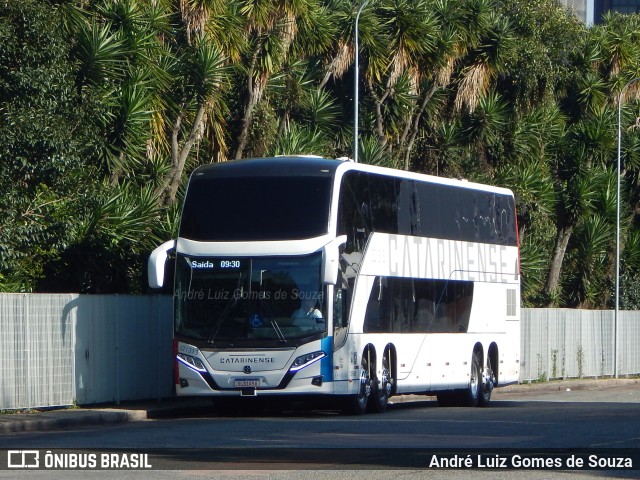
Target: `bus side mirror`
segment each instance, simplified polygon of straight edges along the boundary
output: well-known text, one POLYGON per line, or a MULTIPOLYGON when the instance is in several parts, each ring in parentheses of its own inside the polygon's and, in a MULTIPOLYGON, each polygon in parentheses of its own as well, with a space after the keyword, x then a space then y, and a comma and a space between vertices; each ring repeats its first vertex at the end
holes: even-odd
POLYGON ((347 242, 347 235, 342 235, 323 247, 323 284, 331 284, 335 285, 337 282, 340 263, 339 261, 340 257, 340 247, 347 242))
POLYGON ((155 249, 154 249, 149 258, 148 263, 148 282, 150 287, 155 289, 164 287, 165 267, 169 251, 173 249, 175 245, 175 240, 171 240, 164 243, 155 249))

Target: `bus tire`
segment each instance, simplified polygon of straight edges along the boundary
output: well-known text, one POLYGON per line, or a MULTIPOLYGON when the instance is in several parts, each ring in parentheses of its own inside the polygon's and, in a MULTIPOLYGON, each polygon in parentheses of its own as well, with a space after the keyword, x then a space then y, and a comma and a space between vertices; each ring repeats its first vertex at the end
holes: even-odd
POLYGON ((358 393, 350 396, 346 399, 343 408, 344 413, 352 415, 363 415, 366 411, 371 392, 371 379, 369 366, 366 353, 362 358, 361 365, 361 369, 358 393))
POLYGON ((480 394, 479 398, 478 405, 482 407, 488 406, 490 402, 492 391, 495 385, 496 381, 495 373, 492 368, 491 359, 490 357, 487 357, 487 361, 485 370, 480 383, 480 394))
POLYGON ((464 405, 468 407, 477 407, 480 401, 482 378, 482 373, 481 364, 477 352, 472 355, 471 369, 470 372, 469 385, 464 394, 464 405))
POLYGON ((391 377, 391 370, 387 356, 383 357, 381 377, 379 381, 374 381, 374 387, 369 403, 372 411, 376 413, 381 413, 385 412, 388 406, 389 399, 391 395, 393 379, 391 377))

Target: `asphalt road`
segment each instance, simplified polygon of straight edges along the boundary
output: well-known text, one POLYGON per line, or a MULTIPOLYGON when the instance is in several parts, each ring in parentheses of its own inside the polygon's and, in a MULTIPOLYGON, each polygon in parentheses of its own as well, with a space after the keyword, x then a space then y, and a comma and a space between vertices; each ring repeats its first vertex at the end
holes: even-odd
MULTIPOLYGON (((490 408, 440 408, 431 397, 404 397, 397 399, 385 414, 356 417, 343 416, 331 411, 283 409, 261 412, 247 412, 234 416, 221 416, 213 411, 200 409, 191 414, 177 410, 172 418, 131 422, 113 425, 89 425, 52 431, 14 433, 0 436, 0 449, 73 449, 66 452, 88 449, 92 453, 126 448, 131 452, 151 452, 152 461, 170 471, 126 471, 126 478, 271 478, 278 479, 353 478, 439 478, 640 478, 639 470, 571 471, 521 469, 509 470, 477 468, 470 470, 462 468, 451 470, 426 468, 433 457, 480 455, 486 468, 494 458, 506 456, 508 462, 542 452, 562 457, 563 463, 568 455, 611 454, 639 456, 640 450, 640 385, 636 382, 600 382, 556 383, 545 388, 524 386, 496 392, 490 408)), ((29 478, 87 478, 87 472, 65 471, 63 477, 55 477, 54 471, 28 471, 29 478)), ((0 478, 25 478, 26 474, 0 470, 0 478)), ((99 478, 123 478, 122 472, 102 471, 99 478)))

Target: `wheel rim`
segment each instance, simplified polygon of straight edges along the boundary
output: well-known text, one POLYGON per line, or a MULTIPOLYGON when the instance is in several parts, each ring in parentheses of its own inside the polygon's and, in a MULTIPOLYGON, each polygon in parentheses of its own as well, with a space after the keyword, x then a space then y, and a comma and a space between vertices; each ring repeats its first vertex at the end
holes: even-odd
POLYGON ((385 354, 385 356, 383 359, 382 371, 381 376, 380 387, 380 391, 379 396, 384 399, 388 399, 391 395, 392 386, 392 382, 391 375, 389 369, 389 363, 388 359, 385 354))
POLYGON ((490 392, 494 389, 495 383, 495 375, 492 369, 492 367, 490 359, 488 359, 487 362, 487 377, 485 380, 486 389, 489 393, 490 392))
POLYGON ((391 393, 392 384, 391 383, 389 373, 387 369, 383 369, 382 374, 382 387, 381 389, 386 397, 389 397, 391 393))
POLYGON ((470 390, 471 394, 474 398, 478 396, 479 386, 478 369, 476 360, 472 363, 472 367, 470 379, 470 390))
POLYGON ((363 368, 360 375, 360 385, 359 392, 358 396, 361 401, 366 401, 370 395, 371 391, 371 387, 370 382, 368 368, 363 368))

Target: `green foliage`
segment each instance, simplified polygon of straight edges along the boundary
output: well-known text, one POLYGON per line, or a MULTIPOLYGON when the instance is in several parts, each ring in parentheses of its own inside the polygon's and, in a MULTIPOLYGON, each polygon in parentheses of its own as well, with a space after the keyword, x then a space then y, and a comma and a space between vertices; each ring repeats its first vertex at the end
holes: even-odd
MULTIPOLYGON (((144 264, 152 247, 176 233, 184 185, 190 170, 203 163, 228 160, 231 152, 245 156, 289 154, 353 155, 353 48, 356 5, 350 0, 302 0, 294 2, 234 0, 175 2, 167 0, 125 0, 86 2, 25 1, 0 3, 0 257, 0 291, 19 291, 144 292, 144 264)), ((608 15, 604 24, 588 29, 555 0, 383 0, 368 4, 360 16, 360 160, 368 163, 497 184, 511 188, 516 195, 521 249, 523 302, 527 305, 610 307, 614 270, 618 99, 622 100, 622 296, 624 308, 639 308, 637 212, 640 204, 640 130, 637 124, 640 81, 621 89, 640 74, 640 15, 608 15)))
POLYGON ((573 68, 570 62, 572 48, 584 34, 585 26, 573 15, 569 14, 557 0, 532 0, 525 2, 517 0, 502 0, 503 14, 510 18, 517 38, 514 54, 509 60, 507 68, 510 73, 508 79, 509 87, 508 91, 519 108, 526 110, 532 107, 552 103, 555 91, 569 76, 573 68))
POLYGON ((61 19, 57 11, 48 4, 34 0, 0 3, 0 132, 0 190, 3 201, 0 210, 0 290, 31 290, 42 275, 46 262, 57 257, 76 237, 76 223, 84 213, 83 203, 92 193, 93 159, 99 142, 91 128, 91 102, 81 103, 74 84, 74 73, 68 61, 71 46, 59 28, 61 19))
POLYGON ((397 167, 393 159, 388 155, 383 147, 381 147, 374 137, 366 136, 359 138, 359 157, 363 163, 393 168, 397 167))
POLYGON ((316 128, 324 133, 329 135, 333 133, 335 126, 338 122, 340 113, 335 101, 329 93, 321 89, 316 89, 301 97, 299 103, 300 113, 300 120, 310 127, 316 128))
POLYGON ((330 143, 327 138, 321 131, 316 128, 309 129, 301 127, 294 123, 286 131, 279 135, 272 149, 269 153, 271 155, 317 155, 324 154, 325 156, 330 155, 330 143))
POLYGON ((640 310, 640 229, 635 225, 627 234, 622 253, 620 279, 620 308, 626 310, 640 310))
POLYGON ((620 308, 624 310, 640 310, 640 274, 636 272, 626 272, 621 274, 620 283, 620 308))
POLYGON ((606 298, 602 298, 604 293, 609 291, 609 279, 607 275, 607 270, 609 266, 609 253, 615 231, 605 219, 600 216, 590 216, 582 221, 579 228, 575 233, 574 244, 567 258, 568 266, 568 273, 564 287, 567 303, 572 306, 596 307, 602 304, 603 299, 606 303, 606 298))

